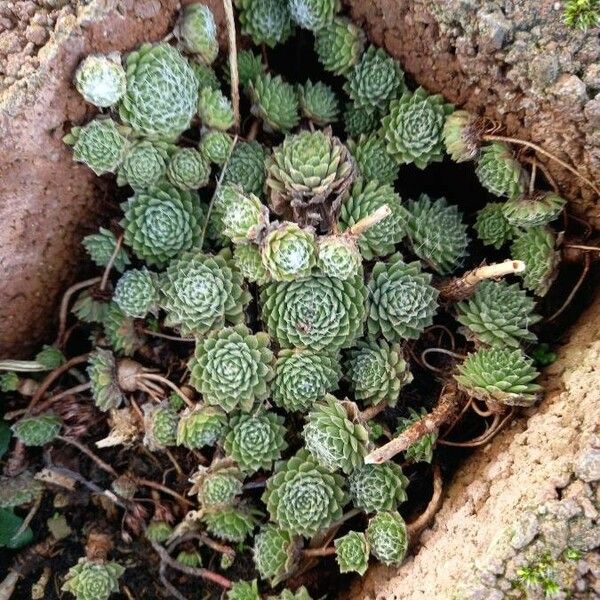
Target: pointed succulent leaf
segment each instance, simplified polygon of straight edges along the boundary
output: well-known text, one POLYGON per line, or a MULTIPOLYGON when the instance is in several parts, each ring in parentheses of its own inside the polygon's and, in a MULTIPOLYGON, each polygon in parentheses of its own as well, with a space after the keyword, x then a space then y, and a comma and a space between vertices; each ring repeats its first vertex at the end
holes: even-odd
POLYGON ((404 475, 400 466, 390 461, 382 464, 365 464, 353 471, 350 475, 348 481, 349 493, 354 506, 368 513, 387 510, 396 510, 397 505, 407 500, 406 489, 409 483, 408 478, 404 475))
POLYGON ((213 69, 205 63, 199 60, 192 58, 190 60, 190 65, 193 71, 198 84, 198 89, 200 93, 204 88, 208 87, 212 89, 220 89, 221 85, 218 77, 213 69))
MULTIPOLYGON (((252 50, 240 50, 237 54, 238 78, 241 86, 246 90, 251 82, 257 77, 266 71, 266 67, 262 61, 261 57, 253 52, 252 50)), ((224 65, 224 77, 226 81, 230 81, 231 76, 229 62, 224 65)))
POLYGON ((239 184, 245 192, 261 196, 266 178, 265 161, 266 149, 258 142, 254 140, 249 142, 240 142, 236 144, 227 163, 223 177, 222 184, 239 184))
POLYGON ((334 542, 336 553, 336 561, 339 567, 340 573, 356 572, 363 577, 368 567, 370 547, 363 532, 351 531, 345 535, 336 539, 334 542))
POLYGON ((216 129, 222 131, 226 131, 234 125, 234 116, 231 101, 218 89, 214 89, 206 87, 200 91, 198 101, 198 113, 203 125, 208 128, 216 129))
POLYGON ((553 192, 542 192, 538 191, 531 194, 513 198, 506 201, 503 206, 503 214, 507 221, 514 227, 527 228, 545 225, 555 220, 560 215, 566 204, 566 200, 553 192))
POLYGON ((291 590, 287 589, 282 590, 281 593, 274 596, 268 596, 266 600, 313 600, 307 589, 303 585, 292 592, 291 590))
POLYGON ((149 313, 156 314, 158 310, 159 293, 158 288, 158 279, 156 274, 144 268, 139 269, 131 269, 125 272, 117 282, 113 296, 114 301, 127 316, 137 318, 143 318, 149 313))
POLYGON ((261 600, 261 598, 258 589, 258 585, 256 580, 250 581, 245 581, 241 580, 233 583, 232 587, 227 592, 227 600, 261 600))
POLYGON ((316 125, 323 126, 337 121, 339 116, 339 104, 336 96, 331 87, 319 81, 313 84, 309 79, 305 84, 299 86, 299 95, 300 109, 303 116, 309 119, 316 125))
POLYGON ((41 482, 35 479, 32 473, 27 470, 13 477, 0 476, 0 509, 17 507, 26 504, 38 499, 43 492, 44 488, 41 482))
POLYGON ((255 45, 265 44, 272 48, 277 44, 285 42, 290 36, 293 28, 287 2, 280 0, 235 0, 239 10, 239 17, 242 33, 251 37, 255 45))
POLYGON ((244 541, 251 534, 258 522, 257 518, 260 513, 242 504, 234 506, 229 506, 214 508, 205 511, 202 516, 202 520, 205 525, 208 532, 219 539, 229 542, 240 543, 244 541))
POLYGON ((68 572, 62 587, 62 591, 70 592, 77 600, 106 600, 114 593, 119 592, 119 585, 118 581, 125 571, 125 568, 116 562, 109 561, 93 561, 86 558, 81 558, 75 566, 71 567, 68 572))
POLYGON ((476 173, 481 185, 494 195, 501 197, 505 196, 511 198, 524 194, 527 176, 521 164, 517 161, 508 145, 501 142, 493 142, 490 144, 482 147, 476 169, 476 173))
POLYGON ((56 415, 48 413, 34 416, 26 416, 15 422, 12 426, 12 430, 15 437, 26 446, 43 446, 53 440, 59 435, 62 424, 61 419, 56 415))
POLYGON ((178 425, 177 432, 177 445, 182 445, 190 450, 199 449, 205 446, 214 446, 221 438, 225 430, 227 420, 225 412, 217 407, 202 405, 198 405, 193 408, 188 408, 181 414, 178 425))
POLYGON ((408 535, 405 522, 399 514, 395 511, 386 511, 377 513, 370 519, 366 533, 367 540, 370 545, 372 554, 380 561, 389 566, 393 565, 397 566, 401 564, 406 554, 408 546, 408 535))
POLYGON ((254 564, 262 579, 269 580, 270 586, 274 587, 293 573, 298 565, 300 557, 300 544, 298 539, 292 534, 272 524, 267 524, 256 536, 254 540, 253 554, 254 564))
MULTIPOLYGON (((113 255, 117 244, 117 240, 113 233, 109 230, 101 227, 97 234, 91 234, 85 237, 82 242, 91 260, 99 267, 105 267, 108 263, 113 255)), ((121 247, 118 251, 113 261, 113 268, 119 272, 123 272, 130 261, 126 251, 121 247)))
POLYGON ((145 339, 136 327, 135 323, 133 318, 126 315, 115 302, 111 302, 108 307, 105 318, 102 323, 104 329, 104 333, 107 340, 115 353, 119 355, 131 356, 144 345, 145 339))
POLYGON ((145 532, 145 536, 149 541, 161 544, 167 541, 173 533, 173 527, 168 522, 153 520, 148 525, 145 532))
POLYGON ((117 365, 113 354, 108 350, 97 348, 89 355, 88 362, 87 373, 90 379, 92 397, 96 406, 104 412, 118 408, 124 401, 124 396, 118 384, 117 377, 117 365))
POLYGON ((190 190, 204 187, 208 184, 210 176, 210 164, 199 151, 193 148, 180 148, 172 154, 168 165, 166 174, 171 183, 181 190, 190 190))
POLYGON ((288 132, 299 124, 299 108, 298 99, 294 88, 291 84, 287 83, 279 76, 272 77, 269 73, 260 73, 249 83, 249 94, 253 104, 252 109, 253 114, 263 120, 266 129, 273 131, 279 131, 288 132))
POLYGON ((365 36, 362 30, 348 19, 341 17, 336 17, 332 22, 315 32, 315 50, 319 59, 325 70, 338 75, 345 75, 358 63, 364 48, 364 42, 365 36))
MULTIPOLYGON (((416 442, 410 445, 404 453, 405 460, 414 462, 424 462, 431 463, 433 456, 434 447, 438 436, 437 432, 432 432, 423 436, 416 442)), ((415 423, 429 415, 423 406, 418 412, 411 408, 408 409, 408 416, 399 418, 397 428, 395 434, 397 436, 404 432, 415 423)))
POLYGON ((478 211, 474 227, 478 237, 486 246, 491 246, 497 249, 501 248, 505 244, 517 235, 517 230, 505 219, 503 208, 503 204, 499 202, 492 202, 485 205, 482 209, 478 211))
POLYGON ((88 289, 82 291, 77 298, 72 307, 72 311, 76 318, 87 323, 103 323, 107 316, 108 312, 112 305, 107 299, 96 297, 95 289, 88 289))

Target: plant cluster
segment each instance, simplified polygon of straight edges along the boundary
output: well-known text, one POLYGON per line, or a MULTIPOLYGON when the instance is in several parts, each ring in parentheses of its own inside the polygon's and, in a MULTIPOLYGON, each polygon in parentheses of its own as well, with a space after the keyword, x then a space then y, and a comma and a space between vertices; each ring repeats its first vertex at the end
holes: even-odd
MULTIPOLYGON (((115 477, 117 466, 98 463, 111 477, 129 536, 144 534, 163 562, 180 542, 185 545, 162 566, 184 565, 192 575, 207 578, 227 589, 228 600, 311 599, 307 589, 282 590, 288 577, 306 570, 316 555, 333 555, 341 573, 365 574, 370 558, 400 566, 409 546, 409 532, 400 508, 410 495, 409 478, 391 457, 380 463, 372 457, 380 438, 401 439, 428 415, 423 406, 408 409, 406 390, 422 366, 410 353, 440 318, 455 319, 466 355, 448 366, 441 379, 459 389, 456 397, 484 401, 500 415, 510 407, 532 405, 538 397, 537 372, 527 353, 537 337, 530 327, 540 320, 532 295, 545 294, 557 270, 556 235, 550 226, 565 204, 556 193, 527 191, 528 174, 505 142, 484 143, 476 119, 422 88, 408 89, 400 64, 384 50, 367 44, 363 32, 340 14, 337 0, 237 0, 239 25, 244 38, 271 48, 288 40, 299 27, 314 32, 315 53, 323 69, 344 81, 336 88, 321 81, 288 82, 250 49, 237 53, 237 67, 219 58, 216 24, 209 9, 200 3, 186 6, 177 23, 173 42, 147 43, 127 54, 87 57, 76 70, 75 85, 86 100, 104 111, 66 136, 75 157, 99 175, 110 173, 131 192, 121 206, 122 220, 85 238, 84 247, 105 276, 91 282, 75 301, 76 327, 88 326, 92 345, 87 368, 89 382, 73 392, 82 404, 93 404, 111 431, 95 445, 107 452, 115 446, 180 472, 175 491, 155 482, 154 516, 135 499, 140 486, 153 484, 144 475, 115 477), (423 169, 447 155, 456 161, 473 160, 483 188, 507 201, 490 203, 478 213, 473 230, 482 243, 497 250, 509 247, 523 280, 500 281, 501 269, 486 277, 462 272, 482 259, 472 255, 473 236, 462 208, 441 197, 402 198, 394 186, 405 163, 423 169), (243 136, 229 92, 230 78, 244 94, 251 124, 243 136), (391 406, 403 411, 395 434, 379 416, 391 406), (255 576, 249 575, 243 557, 252 558, 255 576), (200 566, 217 565, 218 574, 200 566)), ((12 427, 14 437, 26 447, 72 442, 72 437, 93 436, 72 426, 73 416, 50 399, 38 399, 12 427)), ((123 567, 105 558, 82 558, 67 574, 63 588, 80 600, 101 600, 117 590, 123 567)), ((432 462, 438 433, 430 430, 403 448, 406 463, 432 462)), ((28 504, 40 491, 29 480, 4 507, 28 504)), ((19 377, 1 379, 6 392, 19 388, 19 377)))

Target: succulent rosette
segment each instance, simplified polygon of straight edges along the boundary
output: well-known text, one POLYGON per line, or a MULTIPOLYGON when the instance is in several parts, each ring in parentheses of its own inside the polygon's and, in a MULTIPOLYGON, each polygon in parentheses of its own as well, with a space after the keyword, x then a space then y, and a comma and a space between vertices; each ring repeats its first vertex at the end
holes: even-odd
POLYGON ((395 511, 386 511, 376 513, 369 521, 368 527, 366 533, 367 540, 370 545, 372 554, 380 561, 389 566, 395 565, 396 566, 400 565, 404 559, 408 548, 408 535, 405 522, 399 514, 395 511))
POLYGON ((89 355, 87 371, 90 380, 92 395, 95 404, 100 410, 105 411, 118 408, 124 401, 124 396, 117 382, 117 365, 113 354, 108 350, 98 348, 89 355))
POLYGON ((482 147, 476 169, 477 176, 482 186, 495 196, 512 198, 524 193, 527 180, 527 174, 514 155, 508 145, 502 142, 493 142, 482 147))
POLYGON ((499 202, 492 202, 485 205, 482 209, 478 211, 474 227, 478 237, 486 246, 491 246, 498 249, 514 238, 518 232, 508 221, 504 215, 503 204, 499 202))
POLYGON ((293 86, 285 81, 279 76, 272 77, 269 73, 260 73, 249 83, 249 94, 253 103, 252 110, 253 114, 263 120, 265 128, 272 131, 279 131, 288 132, 299 124, 299 106, 297 94, 293 86))
POLYGON ((91 260, 99 267, 106 267, 110 260, 113 259, 112 265, 115 270, 122 273, 130 263, 130 261, 126 251, 121 247, 116 252, 117 240, 114 234, 110 230, 100 227, 98 233, 87 235, 82 242, 91 260))
POLYGON ((287 1, 278 0, 236 0, 236 4, 239 10, 239 16, 242 32, 251 37, 253 42, 257 45, 264 43, 272 48, 277 44, 285 42, 292 33, 293 27, 287 1))
POLYGON ((227 423, 226 413, 217 406, 198 405, 192 408, 187 408, 180 416, 178 424, 176 439, 177 445, 182 445, 191 450, 195 449, 199 449, 205 446, 214 446, 222 437, 225 431, 227 423))
POLYGON ((59 435, 62 425, 62 421, 58 416, 48 413, 32 416, 24 416, 12 425, 12 431, 14 435, 20 442, 26 446, 43 446, 53 440, 59 435))
POLYGON ((219 507, 204 511, 202 515, 202 520, 208 532, 217 538, 228 542, 239 543, 243 542, 252 533, 258 522, 259 513, 255 510, 243 504, 238 504, 233 506, 219 507))
POLYGON ((335 539, 334 544, 336 552, 336 561, 341 573, 355 572, 362 576, 367 571, 370 551, 370 547, 363 532, 351 531, 345 535, 335 539))
POLYGON ((100 108, 106 108, 115 105, 125 93, 126 87, 126 74, 122 66, 119 53, 112 53, 107 55, 88 55, 80 64, 75 73, 74 82, 78 91, 86 101, 100 108))
POLYGON ((116 562, 108 561, 93 561, 86 558, 81 558, 77 564, 69 569, 62 587, 62 591, 70 592, 78 600, 107 600, 111 594, 119 591, 119 579, 125 571, 125 568, 116 562))
POLYGON ((381 113, 376 108, 358 106, 351 102, 346 105, 343 115, 344 128, 347 135, 353 138, 358 137, 363 134, 371 134, 377 132, 380 126, 381 113))
POLYGON ((228 133, 216 130, 208 130, 202 134, 199 144, 199 150, 203 157, 208 161, 217 165, 222 166, 226 163, 232 149, 233 140, 228 133))
POLYGON ((243 276, 246 281, 263 285, 270 281, 270 276, 263 264, 261 252, 258 246, 252 243, 236 244, 233 253, 233 260, 236 267, 243 276))
POLYGON ((522 228, 527 228, 545 225, 557 219, 564 208, 566 204, 566 200, 554 192, 542 192, 538 191, 524 196, 512 198, 506 201, 503 206, 503 215, 511 226, 522 228))
POLYGON ((268 524, 255 536, 253 551, 254 564, 262 579, 267 579, 272 587, 276 586, 294 571, 299 564, 300 554, 299 539, 292 534, 272 524, 268 524))
POLYGON ((362 272, 362 257, 358 246, 354 238, 350 236, 330 235, 332 236, 320 236, 317 240, 317 266, 323 274, 332 277, 336 277, 343 280, 347 280, 359 276, 362 272))
POLYGON ((217 36, 217 29, 213 14, 207 5, 199 3, 195 3, 183 7, 177 23, 175 27, 174 32, 184 50, 190 53, 197 55, 207 64, 212 64, 218 55, 219 47, 217 36))
POLYGON ((315 32, 315 48, 318 58, 324 69, 338 75, 346 75, 359 61, 363 51, 365 36, 362 30, 348 19, 341 17, 336 17, 332 22, 315 32))
POLYGON ((117 282, 113 296, 113 299, 126 316, 137 318, 143 318, 149 313, 157 314, 158 308, 159 295, 158 286, 158 279, 156 274, 144 268, 139 269, 131 269, 125 272, 117 282))
POLYGON ((157 185, 166 174, 170 156, 174 148, 171 144, 159 141, 139 140, 130 145, 125 154, 122 163, 117 172, 117 185, 129 185, 136 191, 141 191, 157 185))
POLYGON ((292 20, 300 27, 314 31, 318 31, 332 22, 335 14, 339 8, 339 0, 288 0, 288 6, 292 20))
POLYGON ((287 222, 272 228, 264 238, 261 244, 261 252, 263 264, 273 281, 294 281, 302 278, 309 277, 316 263, 316 254, 315 237, 312 231, 300 228, 297 224, 287 222))
POLYGON ((240 142, 236 144, 226 165, 222 183, 225 184, 239 184, 245 192, 254 194, 261 197, 266 178, 265 161, 265 148, 258 142, 254 140, 250 142, 240 142))
POLYGON ((171 155, 166 172, 169 181, 178 188, 182 190, 194 190, 205 186, 208 184, 210 176, 210 166, 208 162, 199 151, 193 148, 180 148, 171 155))
POLYGON ((354 506, 368 513, 389 510, 396 510, 397 505, 407 500, 406 488, 409 482, 407 477, 403 474, 400 466, 390 461, 382 464, 365 464, 354 470, 350 475, 348 481, 348 490, 354 506))
POLYGON ((234 125, 234 119, 233 108, 230 100, 219 89, 215 89, 208 87, 204 87, 200 92, 198 98, 198 113, 202 122, 205 127, 222 131, 226 131, 234 125))
POLYGON ((324 126, 330 123, 337 121, 339 116, 339 104, 336 96, 333 90, 328 85, 321 82, 312 83, 309 79, 304 85, 299 86, 299 96, 300 110, 303 116, 309 119, 315 124, 319 126, 324 126))
POLYGON ((454 162, 462 162, 474 160, 478 157, 481 143, 480 138, 481 120, 464 110, 456 110, 450 114, 446 118, 443 129, 443 137, 446 150, 454 162))
POLYGON ((398 177, 398 166, 395 160, 388 152, 386 148, 386 144, 382 137, 376 134, 365 135, 361 134, 357 141, 352 140, 348 140, 348 146, 356 162, 359 175, 367 181, 377 180, 382 184, 388 184, 393 185, 398 177))

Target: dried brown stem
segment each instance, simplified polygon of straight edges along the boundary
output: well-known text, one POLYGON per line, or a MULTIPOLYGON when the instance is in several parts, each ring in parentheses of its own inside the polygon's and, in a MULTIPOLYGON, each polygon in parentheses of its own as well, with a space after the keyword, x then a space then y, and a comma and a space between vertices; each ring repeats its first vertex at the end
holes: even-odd
POLYGON ((591 262, 589 254, 584 254, 584 265, 582 271, 578 280, 574 286, 566 299, 558 310, 545 320, 547 323, 551 322, 560 316, 569 305, 575 296, 579 289, 583 283, 589 271, 590 266, 591 262))
POLYGON ((567 244, 563 247, 568 248, 579 249, 585 251, 600 252, 600 247, 594 246, 583 245, 573 244, 567 244))
POLYGON ((453 447, 468 448, 477 447, 483 445, 492 439, 495 435, 501 431, 504 426, 508 423, 514 413, 514 409, 511 409, 501 421, 500 419, 500 415, 496 414, 490 427, 481 435, 471 440, 464 442, 453 442, 441 439, 437 441, 439 444, 453 447))
POLYGON ((415 543, 420 532, 428 526, 442 505, 442 497, 443 485, 440 468, 437 464, 433 466, 433 495, 424 512, 415 520, 407 524, 407 531, 412 543, 415 543))
POLYGON ((367 230, 389 216, 392 212, 389 205, 385 204, 353 225, 347 230, 346 234, 356 238, 363 234, 367 230))
POLYGON ((261 128, 262 122, 260 119, 255 119, 253 122, 246 138, 247 141, 253 141, 257 137, 259 132, 261 128))
POLYGON ((46 400, 40 408, 44 408, 45 409, 49 408, 52 403, 63 398, 67 396, 76 394, 91 389, 91 383, 87 382, 70 388, 52 396, 46 400))
POLYGON ((153 381, 160 382, 168 386, 180 396, 189 407, 193 407, 195 405, 180 388, 175 384, 166 378, 161 375, 151 373, 147 373, 143 373, 138 375, 137 377, 143 380, 148 380, 153 381))
POLYGON ((437 405, 432 411, 389 442, 367 455, 364 462, 368 464, 380 464, 389 460, 399 453, 405 450, 424 436, 437 431, 445 423, 459 410, 462 399, 462 395, 454 382, 450 382, 442 389, 437 405))
POLYGON ((537 172, 538 161, 534 158, 531 163, 532 165, 532 170, 530 175, 529 186, 529 195, 533 194, 535 188, 535 184, 537 172))
POLYGON ((74 293, 84 288, 89 287, 101 281, 101 277, 97 277, 79 282, 69 287, 65 292, 62 299, 59 314, 59 326, 57 336, 54 345, 60 348, 64 342, 64 340, 69 303, 71 298, 74 293))
POLYGON ((114 250, 105 268, 99 287, 100 291, 104 291, 106 287, 110 273, 121 247, 123 239, 123 233, 117 239, 114 250))
POLYGON ((12 537, 13 540, 18 537, 28 528, 40 507, 43 499, 43 494, 39 494, 31 508, 19 528, 12 537))
POLYGON ((310 548, 302 550, 302 554, 306 557, 322 557, 334 555, 336 551, 335 547, 327 546, 329 547, 315 548, 310 548))
POLYGON ((232 557, 236 556, 233 548, 224 544, 218 542, 207 536, 203 534, 198 534, 197 539, 201 541, 202 543, 216 552, 232 557))
POLYGON ((65 443, 73 446, 85 454, 99 466, 100 468, 114 477, 117 478, 118 476, 117 472, 109 465, 101 459, 86 446, 78 441, 72 438, 61 436, 57 436, 57 439, 65 443))
POLYGON ((369 421, 382 412, 389 406, 386 402, 381 402, 371 406, 367 408, 359 413, 359 418, 365 422, 369 421))
POLYGON ((188 500, 170 488, 164 485, 154 481, 142 478, 136 478, 135 480, 137 484, 143 486, 151 488, 156 490, 161 491, 166 494, 170 495, 176 499, 181 503, 187 506, 193 506, 193 503, 188 500))
POLYGON ((223 0, 223 4, 225 12, 228 36, 230 76, 231 80, 231 98, 233 107, 235 131, 238 132, 240 124, 240 112, 239 79, 237 59, 236 34, 235 21, 232 3, 232 0, 223 0))
POLYGON ((142 331, 145 334, 156 337, 172 341, 192 343, 195 343, 196 339, 194 338, 183 338, 162 333, 152 331, 144 328, 142 331))

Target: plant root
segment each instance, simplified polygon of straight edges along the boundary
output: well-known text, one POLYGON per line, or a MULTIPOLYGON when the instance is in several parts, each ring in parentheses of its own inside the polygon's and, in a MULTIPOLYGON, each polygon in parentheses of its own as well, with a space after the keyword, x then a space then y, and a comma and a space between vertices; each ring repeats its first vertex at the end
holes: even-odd
POLYGON ((435 464, 433 467, 433 492, 432 497, 425 510, 419 517, 407 525, 407 530, 410 540, 411 545, 416 543, 420 534, 431 522, 436 514, 442 506, 442 502, 443 482, 439 465, 435 464))
POLYGON ((561 306, 561 307, 545 320, 546 323, 550 323, 559 317, 570 304, 580 288, 588 274, 591 262, 589 253, 584 255, 584 265, 581 273, 576 283, 566 299, 561 306))

